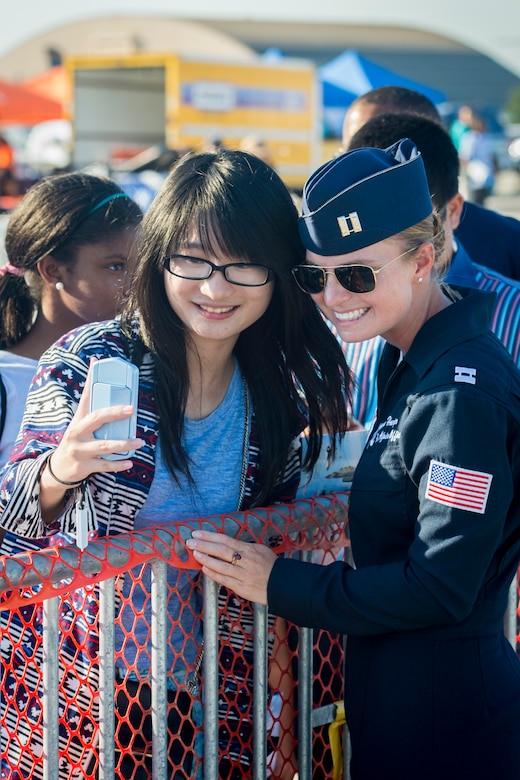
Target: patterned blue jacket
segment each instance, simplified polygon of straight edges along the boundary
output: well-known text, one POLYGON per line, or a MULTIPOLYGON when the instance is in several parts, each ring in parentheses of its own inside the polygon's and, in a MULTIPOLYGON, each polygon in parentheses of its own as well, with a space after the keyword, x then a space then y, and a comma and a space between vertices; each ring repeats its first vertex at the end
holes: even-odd
MULTIPOLYGON (((42 357, 28 395, 21 430, 11 456, 0 474, 0 525, 18 536, 40 538, 57 529, 44 526, 39 507, 39 477, 47 459, 61 439, 76 410, 85 382, 91 358, 120 357, 128 359, 128 347, 117 320, 80 327, 61 338, 42 357)), ((89 530, 97 530, 103 535, 132 531, 134 516, 145 502, 154 476, 155 458, 154 454, 158 436, 158 419, 154 396, 153 378, 154 366, 151 353, 146 353, 139 367, 139 395, 137 415, 137 434, 146 444, 134 454, 132 468, 122 473, 95 473, 88 478, 86 495, 89 519, 89 530)), ((300 470, 300 456, 295 442, 284 476, 270 503, 285 502, 293 499, 299 482, 300 470)), ((250 506, 258 478, 258 433, 253 409, 250 438, 246 487, 241 510, 250 506)), ((59 519, 60 529, 72 535, 75 531, 75 512, 74 491, 70 491, 70 498, 59 519)))

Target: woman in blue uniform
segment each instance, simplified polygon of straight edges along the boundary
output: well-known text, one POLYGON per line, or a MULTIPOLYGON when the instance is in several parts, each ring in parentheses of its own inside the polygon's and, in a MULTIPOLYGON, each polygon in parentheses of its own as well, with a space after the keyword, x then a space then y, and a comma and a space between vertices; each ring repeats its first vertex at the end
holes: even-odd
POLYGON ((355 149, 325 164, 312 175, 304 189, 300 234, 306 249, 306 262, 293 271, 299 286, 309 293, 346 342, 361 341, 380 334, 387 342, 378 372, 379 412, 353 480, 349 521, 355 569, 344 562, 323 566, 278 557, 261 545, 245 545, 225 536, 197 532, 189 543, 207 575, 296 623, 348 634, 345 670, 346 709, 352 744, 351 776, 355 780, 393 779, 406 780, 498 780, 520 777, 520 663, 502 631, 509 586, 516 572, 520 553, 520 376, 508 354, 488 328, 494 299, 492 294, 448 287, 441 282, 442 236, 432 206, 421 158, 410 139, 403 139, 386 150, 355 149))

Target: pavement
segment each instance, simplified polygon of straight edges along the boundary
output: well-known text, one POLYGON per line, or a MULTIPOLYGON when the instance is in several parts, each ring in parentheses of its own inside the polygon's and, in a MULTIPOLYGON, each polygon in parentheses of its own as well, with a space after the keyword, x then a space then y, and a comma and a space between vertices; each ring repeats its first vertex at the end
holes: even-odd
POLYGON ((493 195, 486 200, 485 206, 502 214, 520 219, 520 172, 513 170, 502 170, 497 175, 493 195))

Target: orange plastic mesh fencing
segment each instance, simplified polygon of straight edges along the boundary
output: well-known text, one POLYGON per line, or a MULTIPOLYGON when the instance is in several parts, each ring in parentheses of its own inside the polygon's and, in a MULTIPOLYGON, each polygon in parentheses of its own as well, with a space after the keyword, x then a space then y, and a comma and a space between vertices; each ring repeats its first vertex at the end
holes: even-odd
MULTIPOLYGON (((99 582, 116 577, 115 658, 115 777, 127 780, 151 779, 151 690, 149 682, 151 635, 150 562, 157 558, 167 562, 168 623, 167 632, 169 778, 202 778, 203 730, 203 689, 201 671, 203 610, 201 581, 198 566, 183 544, 195 527, 221 530, 244 541, 260 541, 280 551, 314 550, 313 559, 326 564, 344 554, 348 494, 338 494, 267 508, 163 526, 102 539, 93 538, 83 553, 70 544, 0 559, 1 655, 0 720, 2 746, 0 779, 23 780, 43 777, 42 668, 42 600, 59 595, 59 780, 96 779, 99 767, 99 582)), ((253 702, 253 613, 251 605, 223 589, 219 593, 219 675, 219 778, 239 779, 251 777, 253 702)), ((298 633, 295 627, 269 616, 269 680, 266 777, 291 777, 297 766, 298 673, 297 669, 298 633)), ((314 633, 313 707, 317 707, 342 699, 343 639, 321 631, 314 633)), ((333 777, 326 727, 319 727, 313 734, 313 779, 333 777)))

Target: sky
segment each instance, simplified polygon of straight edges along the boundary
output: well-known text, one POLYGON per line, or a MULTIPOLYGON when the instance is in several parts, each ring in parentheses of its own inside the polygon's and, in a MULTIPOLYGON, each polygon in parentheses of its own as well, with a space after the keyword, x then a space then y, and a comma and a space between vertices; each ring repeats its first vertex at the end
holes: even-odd
POLYGON ((365 0, 361 3, 344 0, 266 0, 255 2, 248 0, 179 0, 80 0, 32 0, 15 3, 10 0, 0 0, 0 7, 2 22, 0 33, 0 57, 16 46, 51 28, 94 16, 115 15, 169 15, 190 19, 221 18, 266 21, 287 21, 355 24, 364 25, 377 24, 422 29, 451 38, 486 54, 520 77, 520 2, 516 0, 494 0, 493 5, 487 0, 437 0, 434 4, 413 0, 365 0))

